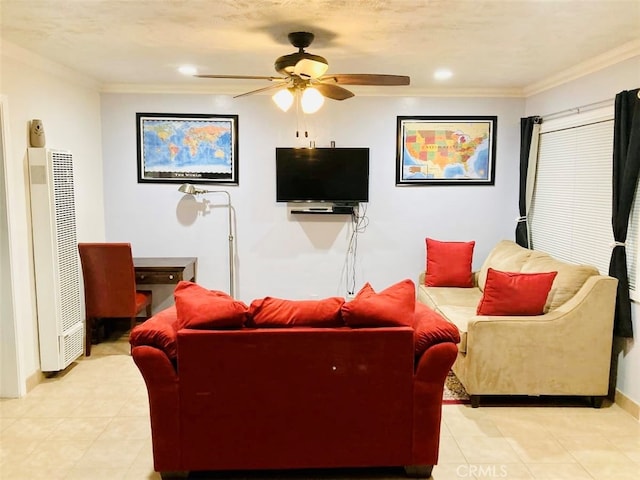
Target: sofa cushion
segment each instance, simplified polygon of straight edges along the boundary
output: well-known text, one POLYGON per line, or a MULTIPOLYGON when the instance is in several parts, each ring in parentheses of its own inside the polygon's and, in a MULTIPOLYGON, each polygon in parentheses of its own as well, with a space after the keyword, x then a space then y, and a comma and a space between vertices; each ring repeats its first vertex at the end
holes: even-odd
POLYGON ((143 323, 136 326, 131 330, 129 337, 129 342, 132 347, 145 345, 155 347, 163 351, 169 359, 174 360, 177 358, 177 320, 175 307, 171 306, 148 319, 143 323))
POLYGON ((576 265, 563 262, 555 259, 546 253, 534 251, 522 267, 521 272, 526 273, 530 273, 556 271, 557 275, 554 281, 544 308, 544 314, 555 309, 569 300, 574 297, 589 277, 600 274, 596 267, 585 265, 576 265))
POLYGON ((415 354, 419 356, 430 347, 439 343, 446 342, 460 343, 460 336, 458 330, 454 325, 441 316, 441 315, 420 302, 416 302, 414 317, 414 340, 415 354))
POLYGON ((491 251, 480 269, 478 276, 478 285, 481 290, 484 290, 485 286, 488 268, 490 267, 496 270, 514 272, 520 272, 523 266, 532 254, 532 250, 524 248, 512 241, 504 240, 498 243, 491 251))
POLYGON ((221 291, 209 290, 193 282, 180 281, 174 291, 175 304, 178 318, 178 328, 206 329, 225 328, 241 328, 247 319, 248 306, 242 302, 235 300, 227 294, 221 291))
POLYGON ((475 245, 475 241, 467 242, 446 242, 435 240, 430 238, 426 238, 426 264, 425 285, 431 287, 473 287, 472 267, 473 251, 475 245))
POLYGON ((447 320, 457 327, 460 335, 460 342, 458 345, 458 350, 463 353, 467 351, 467 337, 468 323, 476 314, 476 306, 468 307, 449 305, 439 306, 437 311, 447 320))
POLYGON ((428 287, 421 285, 417 287, 418 293, 418 300, 433 308, 443 305, 455 305, 476 308, 482 296, 482 292, 477 287, 471 288, 443 287, 428 287))
POLYGON ((557 272, 529 273, 502 272, 489 267, 484 292, 477 308, 477 315, 500 316, 506 315, 529 316, 543 314, 543 310, 557 272))
POLYGON ((404 326, 412 326, 415 307, 415 283, 409 279, 405 279, 377 293, 373 289, 369 283, 365 284, 352 301, 344 303, 341 310, 343 320, 350 327, 404 326))
POLYGON ((253 300, 249 307, 249 318, 247 324, 254 327, 286 327, 301 326, 334 327, 344 325, 341 314, 341 308, 345 301, 343 297, 334 297, 318 300, 289 300, 271 297, 253 300))

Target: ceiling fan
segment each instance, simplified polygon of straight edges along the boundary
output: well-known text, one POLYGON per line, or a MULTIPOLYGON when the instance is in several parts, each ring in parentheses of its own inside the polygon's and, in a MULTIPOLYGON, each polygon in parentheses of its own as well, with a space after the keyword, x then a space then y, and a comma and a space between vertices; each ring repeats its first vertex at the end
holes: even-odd
POLYGON ((292 105, 295 95, 300 95, 304 113, 312 113, 321 107, 325 97, 335 100, 343 100, 353 97, 354 93, 340 85, 348 85, 398 86, 410 84, 409 76, 380 74, 326 74, 328 63, 324 57, 304 51, 314 41, 314 34, 309 32, 293 32, 288 34, 289 42, 299 50, 290 54, 281 56, 275 60, 274 68, 283 76, 208 75, 194 75, 201 78, 269 80, 275 84, 237 95, 233 98, 245 96, 272 90, 280 90, 274 95, 274 99, 280 108, 286 111, 292 105), (281 106, 277 97, 284 101, 281 106), (315 106, 312 96, 319 105, 315 106), (305 108, 305 99, 307 103, 310 108, 305 108))

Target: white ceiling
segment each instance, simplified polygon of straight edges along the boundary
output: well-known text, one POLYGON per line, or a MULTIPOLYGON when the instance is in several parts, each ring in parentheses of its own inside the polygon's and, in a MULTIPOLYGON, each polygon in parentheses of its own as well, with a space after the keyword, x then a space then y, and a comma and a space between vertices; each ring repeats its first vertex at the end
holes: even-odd
MULTIPOLYGON (((278 56, 294 52, 286 37, 291 31, 311 31, 317 38, 306 51, 324 56, 329 62, 329 73, 378 73, 410 75, 410 87, 382 87, 387 93, 416 94, 527 94, 568 77, 613 60, 640 54, 640 0, 385 0, 208 0, 0 0, 0 36, 6 41, 74 69, 101 82, 103 90, 143 91, 154 88, 170 91, 203 90, 232 94, 267 86, 266 80, 221 80, 188 78, 176 72, 179 65, 193 64, 202 74, 277 75, 272 64, 278 56), (442 66, 451 69, 455 75, 447 82, 433 80, 433 72, 442 66)), ((374 87, 348 87, 357 93, 373 92, 374 87)))

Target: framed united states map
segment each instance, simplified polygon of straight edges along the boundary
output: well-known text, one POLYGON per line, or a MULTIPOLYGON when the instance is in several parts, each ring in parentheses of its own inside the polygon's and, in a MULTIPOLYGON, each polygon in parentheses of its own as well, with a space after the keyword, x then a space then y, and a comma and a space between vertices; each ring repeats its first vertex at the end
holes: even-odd
POLYGON ((465 117, 451 116, 397 116, 397 147, 396 186, 413 185, 495 185, 495 160, 497 116, 469 116, 465 117))
POLYGON ((137 131, 138 183, 214 183, 238 185, 238 115, 184 114, 136 113, 137 131))

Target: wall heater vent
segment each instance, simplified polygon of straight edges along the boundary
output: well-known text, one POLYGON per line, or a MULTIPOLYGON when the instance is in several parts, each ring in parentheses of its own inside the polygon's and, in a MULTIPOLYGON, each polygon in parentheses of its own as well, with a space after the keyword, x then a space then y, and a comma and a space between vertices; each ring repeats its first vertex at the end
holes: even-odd
POLYGON ((73 160, 71 152, 41 148, 28 148, 29 163, 34 261, 41 371, 58 371, 65 368, 83 353, 84 329, 81 304, 79 258, 77 249, 73 167, 73 160))

